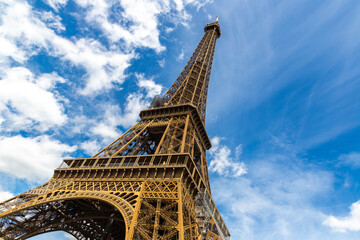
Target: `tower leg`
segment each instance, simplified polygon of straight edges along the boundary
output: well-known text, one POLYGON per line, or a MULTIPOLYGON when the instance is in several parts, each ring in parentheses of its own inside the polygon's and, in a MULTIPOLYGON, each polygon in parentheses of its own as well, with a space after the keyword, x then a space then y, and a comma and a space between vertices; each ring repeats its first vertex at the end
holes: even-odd
POLYGON ((196 220, 195 211, 190 209, 195 209, 194 203, 181 182, 177 181, 145 181, 142 187, 141 194, 136 205, 133 219, 130 228, 127 240, 139 240, 143 239, 150 240, 160 239, 167 240, 196 240, 201 239, 201 237, 196 220))

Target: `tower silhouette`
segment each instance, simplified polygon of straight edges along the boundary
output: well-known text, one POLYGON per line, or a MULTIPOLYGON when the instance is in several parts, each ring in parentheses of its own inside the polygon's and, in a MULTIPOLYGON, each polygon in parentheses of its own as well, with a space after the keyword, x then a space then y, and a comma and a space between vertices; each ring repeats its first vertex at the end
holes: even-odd
POLYGON ((54 231, 66 231, 78 239, 119 240, 144 239, 148 240, 163 239, 175 240, 196 239, 228 239, 230 234, 211 196, 206 157, 206 152, 211 146, 205 127, 205 119, 207 95, 216 42, 222 33, 217 20, 205 26, 203 37, 178 77, 162 98, 156 95, 149 109, 140 112, 141 120, 113 142, 90 158, 65 159, 48 182, 0 204, 0 239, 26 239, 39 234, 54 231))

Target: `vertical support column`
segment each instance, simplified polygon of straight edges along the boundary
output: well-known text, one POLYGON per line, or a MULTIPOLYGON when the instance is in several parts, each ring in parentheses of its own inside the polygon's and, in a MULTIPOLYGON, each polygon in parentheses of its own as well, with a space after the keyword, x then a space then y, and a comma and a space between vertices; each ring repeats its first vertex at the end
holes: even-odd
POLYGON ((155 217, 155 221, 153 235, 153 240, 157 240, 158 238, 159 221, 160 219, 160 213, 161 199, 157 199, 157 203, 155 217))
POLYGON ((185 126, 184 128, 182 141, 181 148, 181 153, 184 153, 184 150, 186 142, 187 131, 188 129, 190 115, 187 115, 186 120, 185 126))
POLYGON ((184 240, 184 236, 185 234, 184 230, 183 215, 183 209, 182 192, 182 188, 180 180, 178 183, 178 222, 179 236, 179 240, 184 240))
POLYGON ((131 218, 130 230, 129 228, 129 233, 126 237, 126 240, 132 240, 134 235, 136 224, 137 226, 137 222, 139 214, 142 201, 143 193, 143 192, 145 188, 145 182, 146 181, 142 182, 141 189, 139 193, 139 195, 135 208, 134 214, 132 220, 131 218))
POLYGON ((173 120, 173 116, 169 121, 167 126, 164 132, 157 148, 154 154, 158 154, 163 143, 167 133, 168 132, 173 120))
POLYGON ((191 149, 189 149, 190 151, 191 158, 194 159, 194 155, 195 143, 195 136, 196 134, 194 129, 193 128, 193 133, 191 137, 191 141, 190 146, 193 146, 189 148, 191 149))

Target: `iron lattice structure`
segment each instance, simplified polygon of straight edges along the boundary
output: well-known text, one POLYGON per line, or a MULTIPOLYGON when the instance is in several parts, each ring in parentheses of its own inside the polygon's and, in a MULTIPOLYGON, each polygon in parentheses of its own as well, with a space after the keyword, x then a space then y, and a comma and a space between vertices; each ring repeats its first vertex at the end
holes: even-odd
POLYGON ((140 112, 141 120, 121 136, 91 158, 65 159, 60 167, 54 171, 53 177, 45 184, 19 195, 0 204, 0 239, 25 239, 43 233, 62 230, 69 233, 78 239, 120 240, 143 239, 149 240, 162 239, 174 240, 197 239, 228 239, 230 234, 211 196, 206 157, 206 152, 211 146, 205 127, 206 102, 212 63, 217 39, 221 34, 220 27, 217 21, 206 26, 204 35, 184 68, 174 83, 162 98, 156 96, 149 109, 140 112))

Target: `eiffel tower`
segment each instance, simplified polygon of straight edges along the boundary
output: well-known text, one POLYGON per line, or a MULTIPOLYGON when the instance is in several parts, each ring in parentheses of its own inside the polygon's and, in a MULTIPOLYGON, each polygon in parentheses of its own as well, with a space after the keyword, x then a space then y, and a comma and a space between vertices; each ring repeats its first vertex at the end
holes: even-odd
POLYGON ((140 112, 141 120, 113 142, 90 158, 64 159, 59 168, 55 169, 53 177, 46 183, 8 200, 0 204, 0 239, 26 239, 44 233, 55 231, 65 231, 77 239, 120 240, 144 239, 148 240, 229 239, 230 234, 212 198, 206 159, 206 150, 210 149, 211 144, 205 128, 205 119, 207 95, 216 42, 222 33, 217 19, 216 21, 205 26, 203 37, 178 77, 162 98, 156 96, 151 104, 150 108, 140 112))

